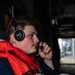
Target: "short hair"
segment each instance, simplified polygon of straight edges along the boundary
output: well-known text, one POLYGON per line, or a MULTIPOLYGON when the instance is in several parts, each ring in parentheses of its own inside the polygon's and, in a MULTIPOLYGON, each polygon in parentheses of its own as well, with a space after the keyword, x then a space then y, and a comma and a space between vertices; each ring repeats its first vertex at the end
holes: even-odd
POLYGON ((9 42, 10 38, 10 35, 15 32, 15 31, 21 29, 19 30, 24 30, 25 26, 34 26, 37 31, 39 30, 37 29, 40 29, 39 25, 39 21, 38 20, 34 18, 30 18, 29 16, 21 16, 10 20, 9 24, 7 25, 6 32, 7 39, 9 42))

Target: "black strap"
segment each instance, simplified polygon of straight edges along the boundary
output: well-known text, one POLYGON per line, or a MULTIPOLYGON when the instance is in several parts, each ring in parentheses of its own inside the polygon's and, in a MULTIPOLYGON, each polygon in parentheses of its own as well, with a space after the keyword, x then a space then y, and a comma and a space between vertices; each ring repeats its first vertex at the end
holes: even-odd
POLYGON ((23 74, 21 75, 32 75, 36 73, 39 73, 39 70, 37 69, 33 69, 35 70, 30 70, 26 72, 23 74))

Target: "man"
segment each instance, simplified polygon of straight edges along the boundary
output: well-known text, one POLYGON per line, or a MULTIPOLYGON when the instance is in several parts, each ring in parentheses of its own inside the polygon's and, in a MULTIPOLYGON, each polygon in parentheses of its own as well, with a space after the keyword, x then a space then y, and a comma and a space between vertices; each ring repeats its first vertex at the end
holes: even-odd
POLYGON ((37 34, 38 34, 36 30, 37 30, 38 25, 36 21, 36 20, 30 18, 25 16, 21 16, 21 17, 11 20, 7 28, 6 35, 7 33, 7 40, 0 41, 0 75, 58 75, 58 71, 59 67, 58 63, 52 59, 52 51, 50 46, 49 48, 49 45, 44 42, 40 42, 40 41, 37 36, 37 34), (37 58, 35 58, 35 55, 37 51, 37 46, 38 48, 38 55, 39 55, 42 60, 43 58, 43 62, 41 63, 43 65, 40 65, 40 64, 37 60, 37 58), (43 45, 42 51, 40 47, 42 47, 43 45))

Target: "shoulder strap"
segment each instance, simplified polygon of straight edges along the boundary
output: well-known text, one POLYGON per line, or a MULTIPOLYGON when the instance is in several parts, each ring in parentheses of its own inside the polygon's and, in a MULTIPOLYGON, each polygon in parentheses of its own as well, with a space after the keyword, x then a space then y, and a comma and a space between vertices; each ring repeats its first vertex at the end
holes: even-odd
POLYGON ((23 74, 21 75, 32 75, 40 72, 38 71, 40 70, 36 69, 34 70, 30 70, 26 72, 23 74))

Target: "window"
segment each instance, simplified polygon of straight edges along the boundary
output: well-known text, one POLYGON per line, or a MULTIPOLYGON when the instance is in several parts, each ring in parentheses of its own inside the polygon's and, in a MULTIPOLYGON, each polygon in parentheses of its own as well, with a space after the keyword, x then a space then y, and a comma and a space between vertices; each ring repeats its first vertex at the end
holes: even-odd
POLYGON ((75 64, 75 38, 58 38, 58 42, 60 50, 60 63, 63 64, 75 64))

